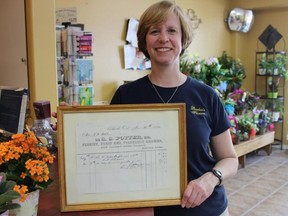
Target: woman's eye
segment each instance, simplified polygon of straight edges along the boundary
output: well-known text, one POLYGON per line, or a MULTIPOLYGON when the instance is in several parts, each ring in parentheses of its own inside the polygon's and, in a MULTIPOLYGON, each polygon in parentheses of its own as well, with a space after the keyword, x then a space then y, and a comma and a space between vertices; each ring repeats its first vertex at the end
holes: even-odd
POLYGON ((157 30, 152 30, 151 29, 150 34, 155 35, 159 33, 159 31, 157 30))
POLYGON ((176 29, 169 29, 168 32, 171 33, 176 33, 177 32, 176 29))

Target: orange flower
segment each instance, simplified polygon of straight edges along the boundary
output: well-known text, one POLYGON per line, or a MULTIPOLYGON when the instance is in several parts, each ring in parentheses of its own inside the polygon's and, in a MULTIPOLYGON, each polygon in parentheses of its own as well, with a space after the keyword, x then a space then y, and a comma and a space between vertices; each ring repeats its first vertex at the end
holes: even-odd
POLYGON ((7 180, 13 180, 17 179, 17 187, 15 186, 14 190, 19 192, 22 195, 20 199, 25 200, 25 193, 31 192, 38 189, 46 188, 52 181, 49 175, 50 174, 48 164, 52 164, 54 160, 55 156, 50 153, 47 148, 42 146, 38 145, 38 141, 33 131, 29 132, 26 132, 22 134, 17 134, 13 135, 11 141, 0 143, 0 171, 7 173, 7 180))
POLYGON ((22 172, 20 177, 24 179, 25 179, 26 175, 27 174, 22 172))
POLYGON ((13 189, 13 190, 17 192, 21 195, 20 200, 22 202, 24 202, 26 200, 27 196, 28 189, 27 186, 23 185, 21 185, 23 186, 15 185, 13 189))

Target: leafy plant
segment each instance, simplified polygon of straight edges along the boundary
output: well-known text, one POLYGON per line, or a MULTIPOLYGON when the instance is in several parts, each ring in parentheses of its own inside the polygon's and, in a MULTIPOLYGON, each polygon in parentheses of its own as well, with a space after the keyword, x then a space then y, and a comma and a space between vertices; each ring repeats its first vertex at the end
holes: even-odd
POLYGON ((279 74, 283 76, 286 79, 284 80, 288 80, 288 72, 286 68, 287 60, 287 59, 286 55, 281 53, 277 53, 275 56, 274 63, 275 61, 274 66, 277 70, 278 69, 279 74))
POLYGON ((16 182, 9 180, 7 182, 7 179, 5 173, 0 173, 0 179, 1 177, 0 184, 0 214, 8 210, 18 208, 20 207, 20 205, 16 203, 12 203, 12 200, 16 199, 20 197, 20 194, 17 192, 13 190, 13 189, 16 184, 16 182))
POLYGON ((280 80, 280 78, 279 78, 276 80, 273 79, 273 77, 269 77, 268 80, 268 85, 270 92, 278 92, 278 87, 280 80))
POLYGON ((259 58, 259 65, 258 63, 259 68, 266 69, 268 68, 268 63, 266 53, 263 53, 261 56, 260 60, 259 58))
POLYGON ((227 92, 231 92, 235 90, 235 89, 239 89, 242 86, 243 82, 243 81, 246 77, 246 72, 245 68, 241 62, 240 59, 234 58, 228 55, 226 51, 223 51, 222 56, 218 58, 219 62, 219 63, 221 66, 222 70, 225 70, 225 75, 223 76, 223 80, 227 82, 227 92))
POLYGON ((281 115, 284 115, 284 104, 282 100, 280 99, 276 99, 272 101, 272 100, 267 101, 266 104, 266 108, 271 112, 280 112, 281 115))
POLYGON ((246 131, 246 133, 250 134, 250 133, 252 129, 256 131, 257 133, 258 129, 257 124, 256 124, 251 116, 251 114, 246 114, 243 116, 239 117, 238 122, 238 128, 242 133, 243 135, 246 131))

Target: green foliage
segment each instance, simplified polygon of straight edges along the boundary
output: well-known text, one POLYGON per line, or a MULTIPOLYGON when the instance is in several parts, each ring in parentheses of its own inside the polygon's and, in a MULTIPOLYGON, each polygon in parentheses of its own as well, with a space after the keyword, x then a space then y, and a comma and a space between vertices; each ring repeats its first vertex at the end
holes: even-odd
POLYGON ((238 118, 238 129, 243 133, 241 134, 246 133, 250 134, 250 132, 252 128, 256 130, 254 131, 258 131, 258 128, 256 123, 254 122, 252 113, 247 113, 249 114, 245 114, 245 115, 238 118))
POLYGON ((0 183, 0 214, 8 210, 18 208, 20 207, 20 205, 15 203, 12 203, 12 200, 16 199, 20 197, 20 194, 17 192, 13 190, 13 189, 16 184, 14 181, 8 180, 7 182, 6 176, 4 173, 0 173, 0 175, 2 179, 0 183))
POLYGON ((239 88, 243 85, 243 81, 246 77, 246 72, 245 68, 239 59, 234 58, 228 55, 226 51, 223 51, 222 56, 218 58, 220 64, 222 69, 225 70, 225 76, 223 76, 223 81, 226 81, 227 83, 227 93, 234 91, 234 90, 239 88))
POLYGON ((219 57, 211 57, 204 59, 200 58, 198 55, 194 55, 186 53, 181 57, 180 62, 180 71, 187 75, 188 75, 200 81, 201 81, 214 88, 218 88, 218 87, 222 82, 226 82, 227 86, 227 92, 231 92, 235 89, 242 87, 243 81, 246 77, 245 69, 240 60, 227 55, 227 51, 223 51, 222 55, 219 57))
POLYGON ((280 75, 281 75, 286 79, 284 80, 288 80, 288 72, 286 68, 287 60, 287 58, 285 54, 279 53, 275 55, 274 66, 277 70, 278 69, 280 75))

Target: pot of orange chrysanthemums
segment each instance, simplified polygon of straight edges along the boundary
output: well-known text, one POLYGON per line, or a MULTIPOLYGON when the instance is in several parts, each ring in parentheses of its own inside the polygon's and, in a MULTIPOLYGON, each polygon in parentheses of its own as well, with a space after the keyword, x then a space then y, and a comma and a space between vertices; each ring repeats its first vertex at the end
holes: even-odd
POLYGON ((0 143, 0 170, 6 174, 7 180, 11 180, 17 182, 13 189, 22 195, 19 200, 13 200, 20 203, 21 208, 12 211, 9 215, 37 215, 38 208, 39 190, 47 188, 49 184, 51 184, 53 180, 49 177, 49 164, 52 164, 54 160, 54 156, 50 154, 48 150, 45 146, 41 146, 38 141, 33 131, 13 135, 11 140, 7 142, 0 143), (36 202, 36 206, 31 207, 32 201, 30 197, 34 198, 36 202), (19 211, 30 211, 25 213, 19 213, 19 211))

